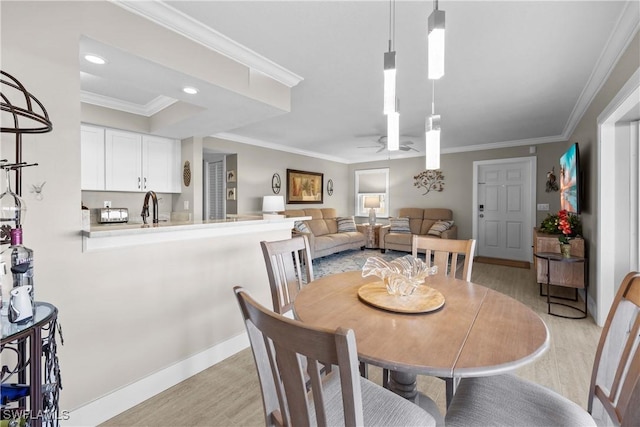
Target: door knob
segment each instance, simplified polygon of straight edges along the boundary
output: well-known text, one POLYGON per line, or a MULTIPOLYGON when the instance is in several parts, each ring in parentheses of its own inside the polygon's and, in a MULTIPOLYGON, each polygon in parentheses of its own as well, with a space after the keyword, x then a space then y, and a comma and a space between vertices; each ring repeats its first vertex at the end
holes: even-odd
POLYGON ((479 217, 482 218, 484 217, 484 214, 479 214, 479 217))

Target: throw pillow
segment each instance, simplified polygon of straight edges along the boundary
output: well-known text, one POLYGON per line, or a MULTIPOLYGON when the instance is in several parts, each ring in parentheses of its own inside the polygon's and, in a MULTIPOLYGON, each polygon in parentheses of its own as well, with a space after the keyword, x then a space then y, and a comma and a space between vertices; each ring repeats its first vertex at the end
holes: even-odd
POLYGON ((297 231, 304 233, 309 233, 310 231, 308 227, 305 222, 301 221, 295 221, 294 224, 294 229, 297 231))
POLYGON ((390 233, 396 233, 411 234, 409 222, 409 218, 390 218, 390 233))
POLYGON ((453 225, 454 221, 440 220, 438 220, 432 225, 427 234, 436 236, 440 237, 443 232, 449 229, 453 225))
POLYGON ((346 232, 353 232, 357 231, 353 217, 339 217, 335 219, 337 220, 338 230, 339 233, 346 232))

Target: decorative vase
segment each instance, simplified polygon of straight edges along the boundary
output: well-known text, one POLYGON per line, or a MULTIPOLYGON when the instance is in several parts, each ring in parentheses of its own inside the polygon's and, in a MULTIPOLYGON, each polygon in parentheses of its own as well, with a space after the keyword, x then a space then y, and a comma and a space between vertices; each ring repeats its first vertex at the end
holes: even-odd
POLYGON ((567 243, 560 243, 560 251, 563 257, 568 258, 572 255, 570 253, 571 251, 571 245, 567 243))

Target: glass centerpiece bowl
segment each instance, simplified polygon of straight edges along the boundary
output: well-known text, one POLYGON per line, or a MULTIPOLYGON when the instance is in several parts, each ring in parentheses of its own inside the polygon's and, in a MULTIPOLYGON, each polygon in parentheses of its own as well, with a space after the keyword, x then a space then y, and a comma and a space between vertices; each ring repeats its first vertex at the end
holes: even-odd
POLYGON ((423 285, 426 278, 437 273, 437 266, 430 267, 423 261, 410 255, 407 255, 388 262, 378 257, 369 257, 362 269, 362 278, 373 275, 381 278, 386 287, 387 291, 390 295, 401 296, 405 296, 412 295, 418 286, 423 285))

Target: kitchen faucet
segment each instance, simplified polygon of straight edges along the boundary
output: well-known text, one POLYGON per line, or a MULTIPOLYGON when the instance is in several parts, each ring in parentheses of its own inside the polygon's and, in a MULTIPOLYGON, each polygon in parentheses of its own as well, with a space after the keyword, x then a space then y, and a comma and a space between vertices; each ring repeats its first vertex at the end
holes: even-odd
POLYGON ((147 224, 147 218, 149 215, 149 198, 151 197, 153 205, 153 212, 152 221, 154 224, 158 223, 158 203, 156 193, 153 191, 148 191, 145 196, 142 210, 141 214, 144 224, 147 224))

